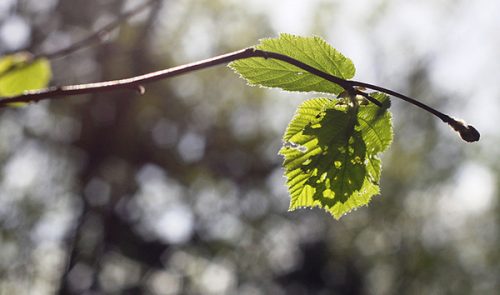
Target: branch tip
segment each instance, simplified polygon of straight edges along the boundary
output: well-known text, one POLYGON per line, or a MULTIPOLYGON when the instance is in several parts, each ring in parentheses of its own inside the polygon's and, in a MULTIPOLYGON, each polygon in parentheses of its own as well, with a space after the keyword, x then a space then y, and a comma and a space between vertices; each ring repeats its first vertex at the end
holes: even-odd
POLYGON ((468 142, 475 142, 479 140, 480 138, 480 134, 478 130, 471 125, 469 125, 464 121, 459 119, 459 120, 451 118, 452 119, 448 122, 447 122, 450 126, 452 128, 457 132, 459 133, 460 137, 464 140, 468 142))

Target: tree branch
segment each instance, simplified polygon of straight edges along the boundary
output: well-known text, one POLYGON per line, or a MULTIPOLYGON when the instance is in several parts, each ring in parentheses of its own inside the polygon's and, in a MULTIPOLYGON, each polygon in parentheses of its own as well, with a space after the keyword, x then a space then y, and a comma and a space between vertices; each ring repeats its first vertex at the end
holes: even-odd
POLYGON ((147 8, 156 3, 159 3, 160 0, 150 0, 120 15, 113 21, 104 26, 98 30, 92 33, 83 39, 77 42, 72 44, 65 48, 56 50, 52 52, 36 54, 34 55, 28 54, 29 57, 25 63, 14 65, 0 73, 0 78, 1 78, 16 70, 30 65, 40 58, 45 58, 51 60, 58 59, 90 46, 97 42, 101 42, 103 37, 115 29, 121 24, 127 20, 143 11, 147 8))
POLYGON ((466 141, 471 142, 479 140, 480 134, 474 127, 440 112, 433 108, 423 103, 395 91, 367 83, 356 81, 343 79, 324 72, 286 55, 250 48, 245 49, 204 60, 180 66, 142 75, 124 79, 102 82, 56 87, 52 87, 40 90, 27 91, 21 95, 10 97, 0 100, 0 108, 5 107, 12 103, 24 102, 25 103, 76 95, 121 90, 125 89, 138 91, 140 93, 144 92, 143 84, 152 82, 219 65, 228 63, 237 60, 256 57, 261 57, 266 59, 270 58, 286 62, 324 79, 340 86, 350 95, 361 94, 373 103, 380 105, 372 97, 354 87, 361 87, 382 92, 404 100, 438 117, 444 122, 449 124, 466 141))

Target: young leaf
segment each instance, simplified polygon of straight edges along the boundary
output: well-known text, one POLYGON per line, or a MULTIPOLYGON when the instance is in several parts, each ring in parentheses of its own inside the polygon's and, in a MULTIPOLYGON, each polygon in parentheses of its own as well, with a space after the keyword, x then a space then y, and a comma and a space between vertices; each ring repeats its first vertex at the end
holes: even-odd
MULTIPOLYGON (((279 153, 284 156, 284 166, 289 192, 291 197, 290 210, 294 210, 302 207, 320 207, 325 209, 337 219, 348 212, 358 207, 365 205, 371 200, 372 196, 379 193, 378 185, 380 178, 381 164, 378 154, 386 149, 392 141, 391 115, 385 109, 371 104, 354 107, 348 104, 324 98, 316 98, 304 102, 298 109, 287 129, 284 136, 284 144, 279 153)), ((389 98, 385 95, 376 93, 375 98, 384 101, 389 98)))
POLYGON ((29 60, 29 55, 22 53, 8 55, 0 58, 0 97, 6 97, 21 94, 25 91, 43 88, 47 86, 51 77, 51 73, 49 61, 47 59, 41 58, 31 62, 29 60))
MULTIPOLYGON (((275 87, 290 91, 300 91, 305 92, 309 91, 338 94, 344 90, 341 87, 285 62, 273 59, 266 59, 258 57, 239 60, 232 62, 229 66, 247 80, 250 85, 258 85, 268 87, 275 87)), ((344 79, 349 79, 354 76, 355 70, 353 63, 339 52, 319 37, 303 37, 287 34, 282 34, 277 38, 260 40, 260 44, 254 47, 261 50, 283 54, 307 64, 319 70, 344 79)))

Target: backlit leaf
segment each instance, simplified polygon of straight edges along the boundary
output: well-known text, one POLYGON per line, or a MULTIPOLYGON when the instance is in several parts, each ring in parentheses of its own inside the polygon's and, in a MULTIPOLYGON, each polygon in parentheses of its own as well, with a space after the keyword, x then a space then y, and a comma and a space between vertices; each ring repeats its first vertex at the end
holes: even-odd
MULTIPOLYGON (((341 87, 283 61, 258 57, 239 60, 233 62, 229 65, 252 85, 258 85, 268 87, 275 87, 290 91, 309 91, 338 94, 344 90, 341 87)), ((260 40, 260 44, 254 47, 258 49, 283 54, 289 56, 326 73, 345 79, 349 79, 354 76, 355 70, 353 63, 339 52, 319 37, 303 37, 287 34, 281 34, 279 38, 265 39, 260 40)))
MULTIPOLYGON (((337 219, 348 212, 359 207, 367 204, 373 196, 379 193, 378 183, 380 179, 381 163, 378 154, 386 149, 392 141, 392 132, 390 115, 387 110, 371 104, 354 107, 340 100, 333 100, 326 98, 316 98, 304 102, 298 109, 287 129, 284 136, 284 143, 280 153, 284 158, 284 165, 288 188, 291 197, 290 210, 305 207, 320 207, 325 209, 337 219)), ((385 95, 377 94, 373 96, 381 101, 388 99, 385 95)))

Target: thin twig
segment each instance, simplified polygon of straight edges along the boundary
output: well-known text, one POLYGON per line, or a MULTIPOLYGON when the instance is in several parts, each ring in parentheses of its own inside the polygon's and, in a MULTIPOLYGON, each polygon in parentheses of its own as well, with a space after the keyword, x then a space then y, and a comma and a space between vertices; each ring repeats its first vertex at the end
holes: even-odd
POLYGON ((150 0, 118 16, 116 19, 87 36, 83 39, 76 42, 62 49, 58 49, 52 52, 30 55, 25 62, 19 64, 15 64, 0 73, 0 78, 5 76, 16 70, 29 66, 39 59, 42 58, 53 60, 64 57, 75 52, 91 46, 95 43, 101 42, 104 36, 112 31, 125 21, 138 14, 155 3, 157 3, 161 0, 150 0))
MULTIPOLYGON (((256 57, 270 58, 286 62, 324 79, 340 86, 348 93, 354 95, 359 94, 364 95, 354 87, 362 87, 373 90, 382 92, 404 100, 436 116, 456 130, 464 140, 470 142, 479 140, 480 134, 474 127, 440 112, 433 108, 423 103, 395 91, 382 87, 362 82, 342 79, 320 70, 286 55, 250 48, 245 49, 208 59, 172 68, 125 79, 94 83, 55 87, 38 90, 27 91, 20 95, 6 98, 0 101, 0 107, 4 107, 11 103, 22 102, 28 103, 43 100, 83 94, 112 91, 123 89, 131 89, 143 93, 143 84, 152 82, 219 65, 228 63, 237 60, 256 57)), ((367 94, 369 100, 376 104, 372 99, 367 94)))
POLYGON ((83 39, 62 49, 47 53, 43 53, 35 56, 35 58, 46 58, 52 60, 63 57, 85 48, 91 46, 95 42, 101 42, 104 36, 108 34, 130 18, 138 14, 155 3, 159 2, 161 0, 149 0, 138 6, 120 15, 114 20, 96 31, 92 33, 83 39))
POLYGON ((214 66, 228 63, 235 60, 256 56, 252 54, 255 49, 249 48, 224 55, 176 67, 150 73, 125 79, 85 84, 73 85, 56 87, 52 87, 40 90, 27 91, 20 95, 0 100, 0 108, 12 103, 19 102, 37 102, 41 100, 54 99, 66 96, 70 96, 93 93, 105 92, 119 90, 134 90, 138 91, 144 84, 176 76, 214 66))

